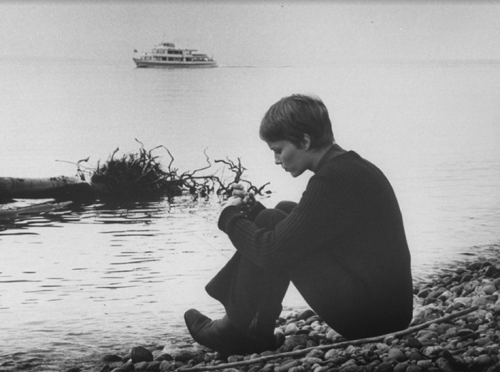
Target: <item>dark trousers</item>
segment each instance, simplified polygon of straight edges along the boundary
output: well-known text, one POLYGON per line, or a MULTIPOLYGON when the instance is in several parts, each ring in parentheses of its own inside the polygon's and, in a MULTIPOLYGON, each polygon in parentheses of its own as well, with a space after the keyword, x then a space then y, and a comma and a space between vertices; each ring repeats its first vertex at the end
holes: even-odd
MULTIPOLYGON (((287 271, 270 271, 260 268, 238 252, 236 252, 226 265, 220 271, 205 287, 208 294, 223 304, 230 322, 239 329, 254 335, 273 333, 276 321, 282 310, 282 301, 288 288, 290 281, 287 271)), ((258 227, 272 229, 291 212, 297 203, 289 202, 281 202, 273 209, 266 209, 259 214, 254 222, 258 227)))

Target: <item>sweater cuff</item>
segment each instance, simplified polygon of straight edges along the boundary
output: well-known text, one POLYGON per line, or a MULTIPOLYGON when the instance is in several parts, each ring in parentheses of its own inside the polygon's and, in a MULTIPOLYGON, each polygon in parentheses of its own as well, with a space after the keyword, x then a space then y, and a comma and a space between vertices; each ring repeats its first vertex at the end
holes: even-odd
POLYGON ((224 232, 227 233, 227 225, 230 219, 234 216, 240 214, 239 209, 235 206, 230 205, 226 207, 225 207, 221 213, 218 222, 218 228, 224 232))
POLYGON ((254 222, 259 213, 266 209, 266 207, 259 202, 256 202, 254 206, 246 215, 249 220, 253 222, 254 222))

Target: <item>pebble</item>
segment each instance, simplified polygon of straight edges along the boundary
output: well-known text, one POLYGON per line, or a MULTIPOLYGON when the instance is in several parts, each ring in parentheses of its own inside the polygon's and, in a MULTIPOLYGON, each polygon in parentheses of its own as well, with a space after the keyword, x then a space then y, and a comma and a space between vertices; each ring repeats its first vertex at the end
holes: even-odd
POLYGON ((294 323, 289 323, 285 328, 284 332, 285 336, 290 335, 292 335, 299 331, 299 330, 298 326, 294 323))
POLYGON ((391 348, 388 353, 388 358, 399 362, 402 362, 406 360, 406 356, 405 355, 400 349, 396 348, 391 348))
POLYGON ((132 362, 133 363, 135 364, 141 362, 148 362, 153 361, 154 358, 152 352, 147 349, 141 346, 135 346, 137 347, 133 347, 130 353, 132 362))

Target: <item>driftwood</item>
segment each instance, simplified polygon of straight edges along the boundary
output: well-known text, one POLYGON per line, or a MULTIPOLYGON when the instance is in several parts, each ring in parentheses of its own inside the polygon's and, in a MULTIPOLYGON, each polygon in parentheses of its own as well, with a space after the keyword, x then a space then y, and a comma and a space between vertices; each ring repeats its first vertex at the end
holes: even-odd
POLYGON ((433 323, 442 323, 450 320, 470 313, 479 309, 476 305, 440 318, 434 319, 424 323, 413 326, 401 331, 389 334, 367 338, 344 341, 327 345, 323 345, 287 352, 273 354, 253 359, 230 363, 226 363, 210 366, 205 366, 186 368, 180 368, 176 371, 183 372, 207 371, 220 370, 233 367, 244 366, 264 362, 274 359, 284 357, 291 357, 304 355, 313 350, 325 350, 369 343, 379 342, 388 336, 391 335, 398 337, 404 336, 426 328, 433 323))
POLYGON ((95 168, 87 166, 89 158, 80 160, 76 163, 77 169, 77 177, 25 178, 0 177, 0 203, 19 198, 33 199, 50 198, 61 200, 69 200, 108 197, 119 199, 134 199, 155 198, 167 196, 169 200, 176 196, 190 194, 195 200, 199 197, 207 199, 211 195, 217 195, 221 198, 232 194, 232 184, 242 182, 247 184, 247 191, 260 195, 264 195, 264 188, 270 183, 257 187, 241 177, 245 170, 239 158, 237 163, 230 160, 215 160, 216 163, 222 163, 227 166, 234 177, 233 181, 222 179, 214 174, 204 175, 198 175, 199 172, 208 170, 212 165, 205 150, 206 165, 191 172, 187 171, 180 173, 177 168, 172 167, 174 158, 169 150, 163 146, 158 146, 150 150, 146 150, 141 142, 135 139, 141 146, 137 153, 118 154, 118 148, 113 152, 108 160, 103 163, 98 162, 95 168), (165 149, 170 158, 168 168, 164 170, 153 152, 158 149, 165 149))
POLYGON ((52 198, 62 199, 66 198, 70 199, 76 196, 83 196, 90 195, 93 191, 90 184, 75 177, 71 177, 59 176, 60 177, 40 178, 24 178, 0 177, 0 200, 3 201, 19 198, 35 199, 52 198))

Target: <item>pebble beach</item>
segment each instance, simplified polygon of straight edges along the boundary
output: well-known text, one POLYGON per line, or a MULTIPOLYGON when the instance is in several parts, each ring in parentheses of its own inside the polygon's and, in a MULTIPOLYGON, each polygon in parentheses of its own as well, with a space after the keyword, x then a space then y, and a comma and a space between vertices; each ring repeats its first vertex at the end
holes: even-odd
POLYGON ((426 282, 414 284, 414 318, 408 329, 401 332, 360 340, 346 340, 322 321, 312 310, 285 313, 277 322, 276 332, 280 334, 285 343, 277 350, 250 355, 233 355, 225 358, 195 343, 189 337, 178 341, 173 349, 171 345, 137 345, 131 349, 120 352, 113 351, 108 354, 62 364, 37 358, 18 360, 14 356, 0 363, 0 372, 20 371, 109 372, 143 371, 156 372, 178 371, 267 372, 362 372, 421 372, 500 371, 500 260, 496 257, 500 246, 494 245, 488 250, 489 254, 458 263, 442 269, 426 282))

